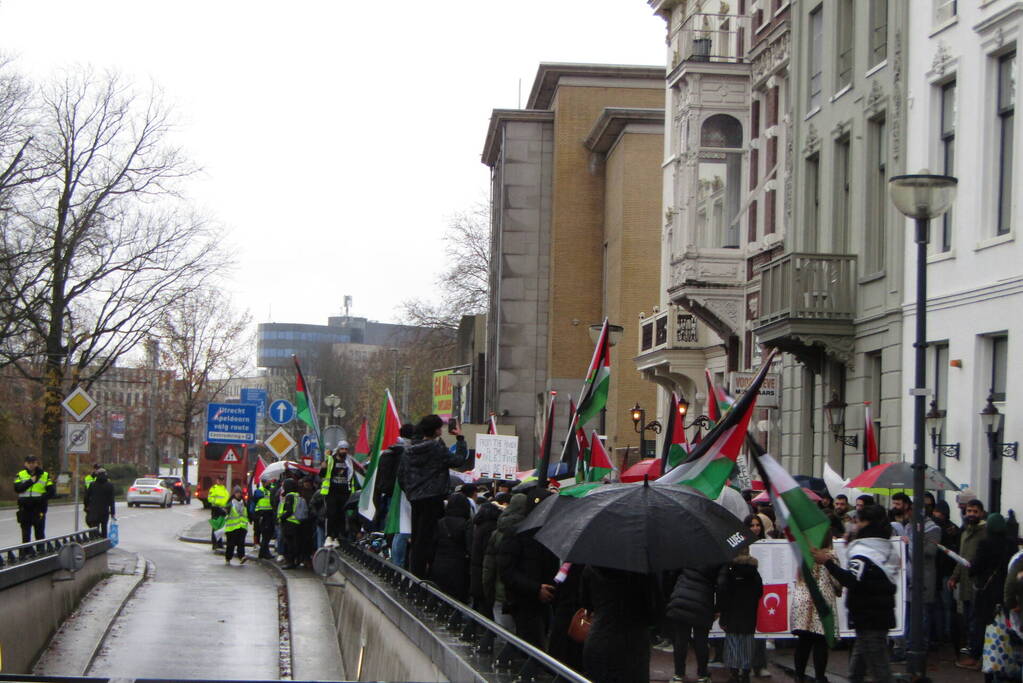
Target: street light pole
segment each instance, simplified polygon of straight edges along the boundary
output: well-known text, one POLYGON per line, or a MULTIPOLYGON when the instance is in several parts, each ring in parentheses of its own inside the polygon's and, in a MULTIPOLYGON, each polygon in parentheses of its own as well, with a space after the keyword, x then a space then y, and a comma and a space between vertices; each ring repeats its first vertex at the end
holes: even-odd
POLYGON ((907 655, 910 673, 923 676, 926 672, 926 652, 923 628, 925 595, 923 578, 924 556, 924 505, 926 458, 925 449, 926 399, 928 392, 926 385, 926 312, 927 280, 926 263, 929 221, 947 212, 953 200, 957 183, 956 178, 930 174, 924 171, 919 174, 895 176, 890 179, 891 198, 902 214, 915 220, 916 265, 917 269, 916 287, 915 356, 914 388, 910 391, 914 398, 913 504, 911 562, 914 569, 910 605, 910 637, 907 655))

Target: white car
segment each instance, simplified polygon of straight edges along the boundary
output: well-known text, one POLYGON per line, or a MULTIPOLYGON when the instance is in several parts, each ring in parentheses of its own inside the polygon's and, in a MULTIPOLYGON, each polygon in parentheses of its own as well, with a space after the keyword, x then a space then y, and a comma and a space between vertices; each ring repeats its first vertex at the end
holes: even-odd
POLYGON ((129 487, 126 498, 127 505, 137 507, 143 504, 155 504, 168 509, 172 504, 172 492, 160 478, 141 478, 135 480, 131 487, 129 487))

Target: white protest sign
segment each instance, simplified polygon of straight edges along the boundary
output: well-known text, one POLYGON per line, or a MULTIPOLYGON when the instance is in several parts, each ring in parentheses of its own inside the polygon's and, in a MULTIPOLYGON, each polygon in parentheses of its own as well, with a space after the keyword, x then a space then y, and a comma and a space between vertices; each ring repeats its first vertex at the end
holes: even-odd
POLYGON ((478 434, 476 438, 474 478, 488 477, 498 479, 513 479, 518 469, 518 436, 510 436, 483 434, 478 434))

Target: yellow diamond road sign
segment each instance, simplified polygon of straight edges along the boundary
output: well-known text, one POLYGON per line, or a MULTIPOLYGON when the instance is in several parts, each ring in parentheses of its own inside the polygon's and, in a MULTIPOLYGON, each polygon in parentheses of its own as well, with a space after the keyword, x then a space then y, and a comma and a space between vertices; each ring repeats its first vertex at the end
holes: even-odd
POLYGON ((65 399, 62 403, 64 408, 75 420, 80 421, 85 417, 96 407, 97 403, 87 392, 80 387, 76 387, 65 399))
POLYGON ((291 436, 283 427, 279 427, 264 443, 276 457, 282 458, 295 447, 296 442, 291 436))

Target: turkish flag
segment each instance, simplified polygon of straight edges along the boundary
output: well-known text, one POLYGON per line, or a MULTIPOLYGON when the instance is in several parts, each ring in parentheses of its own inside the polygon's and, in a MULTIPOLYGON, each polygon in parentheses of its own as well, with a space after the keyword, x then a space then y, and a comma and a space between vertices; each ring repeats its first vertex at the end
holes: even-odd
POLYGON ((763 633, 780 633, 789 631, 788 602, 788 588, 787 584, 764 585, 760 602, 758 606, 757 621, 757 631, 763 633))

